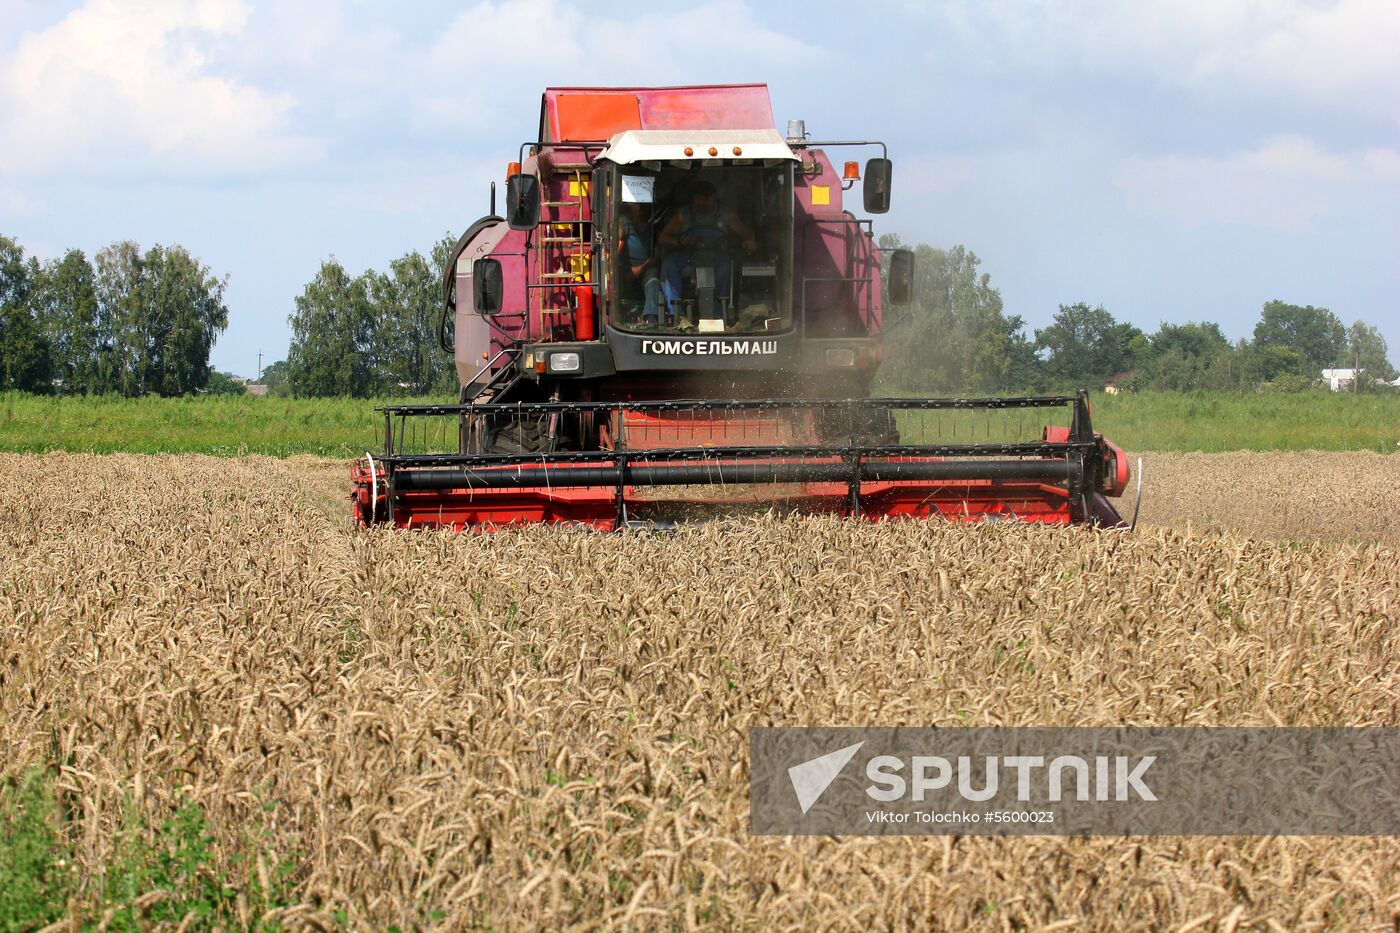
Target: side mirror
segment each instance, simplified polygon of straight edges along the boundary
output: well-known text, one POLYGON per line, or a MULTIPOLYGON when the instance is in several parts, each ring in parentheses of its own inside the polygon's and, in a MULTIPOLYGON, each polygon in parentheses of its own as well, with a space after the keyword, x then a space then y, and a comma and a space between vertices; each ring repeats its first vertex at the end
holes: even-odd
POLYGON ((503 289, 502 267, 499 261, 488 257, 476 259, 473 263, 472 271, 473 293, 473 305, 475 310, 484 316, 491 316, 499 313, 502 307, 503 289))
POLYGON ((506 203, 507 218, 510 228, 516 230, 530 230, 537 226, 539 214, 540 200, 539 178, 530 174, 518 173, 507 180, 506 203))
POLYGON ((892 161, 885 158, 872 158, 866 162, 863 187, 865 212, 874 214, 887 213, 890 206, 890 189, 892 173, 892 161))
POLYGON ((913 299, 914 288, 915 254, 908 249, 896 249, 890 256, 887 287, 889 303, 894 306, 910 305, 913 299))

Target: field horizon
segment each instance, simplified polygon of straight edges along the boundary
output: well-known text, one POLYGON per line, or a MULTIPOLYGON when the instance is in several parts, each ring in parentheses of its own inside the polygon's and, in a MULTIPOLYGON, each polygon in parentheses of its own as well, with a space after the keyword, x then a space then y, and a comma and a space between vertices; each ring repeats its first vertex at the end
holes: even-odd
MULTIPOLYGON (((279 397, 223 396, 169 398, 71 397, 34 396, 0 392, 0 450, 22 453, 61 451, 76 453, 200 453, 221 456, 261 455, 287 457, 305 454, 347 459, 382 447, 383 422, 376 406, 443 399, 296 399, 279 397)), ((1319 390, 1292 394, 1172 393, 1091 394, 1095 429, 1128 452, 1325 451, 1364 450, 1387 454, 1400 453, 1400 394, 1352 395, 1319 390)))

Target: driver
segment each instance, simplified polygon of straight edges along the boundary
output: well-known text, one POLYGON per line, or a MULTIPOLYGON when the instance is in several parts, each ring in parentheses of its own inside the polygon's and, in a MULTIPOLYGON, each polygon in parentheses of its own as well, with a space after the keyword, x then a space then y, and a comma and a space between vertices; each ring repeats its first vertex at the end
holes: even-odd
POLYGON ((717 295, 728 295, 732 261, 722 250, 724 238, 730 233, 740 237, 745 250, 750 253, 758 247, 754 232, 737 215, 719 204, 715 186, 707 180, 701 180, 692 188, 692 205, 678 209, 660 233, 659 244, 669 251, 662 264, 662 286, 665 297, 672 309, 679 308, 682 271, 695 261, 695 250, 709 248, 719 251, 713 258, 717 295))

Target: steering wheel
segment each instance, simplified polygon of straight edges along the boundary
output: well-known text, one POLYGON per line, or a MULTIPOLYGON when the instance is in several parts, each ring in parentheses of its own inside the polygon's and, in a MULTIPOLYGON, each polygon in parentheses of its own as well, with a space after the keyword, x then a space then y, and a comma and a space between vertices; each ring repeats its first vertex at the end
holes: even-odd
POLYGON ((730 248, 733 232, 726 226, 719 228, 706 228, 704 232, 712 234, 708 236, 702 236, 696 233, 682 234, 680 238, 680 248, 695 251, 713 251, 727 252, 730 248), (687 235, 696 237, 696 242, 692 245, 687 246, 683 241, 687 235))

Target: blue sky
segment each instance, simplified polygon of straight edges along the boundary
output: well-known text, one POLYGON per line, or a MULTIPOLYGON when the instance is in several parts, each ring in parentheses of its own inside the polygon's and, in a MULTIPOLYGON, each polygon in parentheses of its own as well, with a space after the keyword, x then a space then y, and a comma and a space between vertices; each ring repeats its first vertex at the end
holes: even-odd
POLYGON ((1248 336, 1262 304, 1273 298, 1328 306, 1347 323, 1360 318, 1378 325, 1400 358, 1400 4, 1389 0, 1141 0, 1137 2, 743 3, 581 5, 558 0, 415 4, 407 11, 359 0, 256 3, 239 0, 0 0, 0 230, 44 258, 76 245, 90 253, 117 239, 183 244, 229 280, 231 324, 214 349, 215 366, 242 374, 285 355, 294 297, 329 255, 359 272, 463 228, 486 210, 487 187, 535 128, 540 91, 548 84, 624 85, 764 81, 771 86, 777 125, 800 116, 815 136, 884 138, 895 161, 894 207, 876 229, 942 247, 962 242, 979 255, 1011 311, 1042 327, 1062 302, 1095 302, 1150 331, 1161 321, 1217 320, 1231 337, 1248 336))

